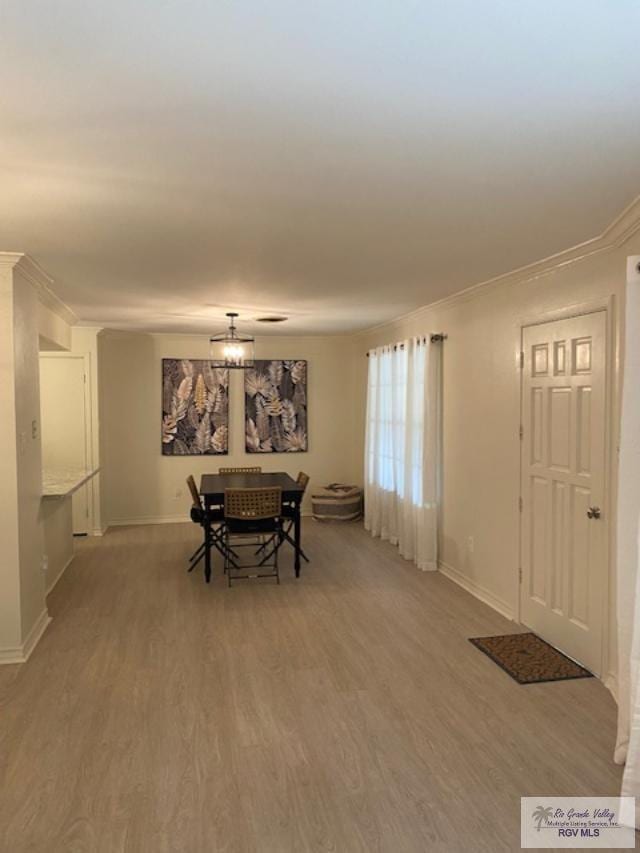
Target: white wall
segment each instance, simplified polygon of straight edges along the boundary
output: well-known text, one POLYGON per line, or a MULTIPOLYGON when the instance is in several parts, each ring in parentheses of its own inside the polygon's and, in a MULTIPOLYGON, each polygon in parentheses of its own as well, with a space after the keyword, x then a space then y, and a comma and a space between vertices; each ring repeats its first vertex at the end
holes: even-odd
POLYGON ((27 644, 32 643, 47 624, 44 574, 42 570, 43 536, 40 513, 41 491, 40 413, 39 406, 39 321, 48 314, 39 310, 38 290, 33 286, 28 265, 17 256, 12 259, 3 256, 2 275, 2 431, 7 452, 3 453, 0 503, 2 551, 0 582, 1 619, 0 624, 0 660, 21 660, 27 644))
POLYGON ((68 324, 62 315, 70 314, 48 290, 50 279, 24 255, 0 252, 0 424, 5 450, 0 456, 0 545, 2 552, 0 563, 0 663, 18 662, 26 658, 49 621, 46 606, 45 574, 42 570, 44 543, 41 497, 42 486, 39 388, 39 341, 52 348, 61 348, 70 338, 68 324))
MULTIPOLYGON (((615 757, 617 763, 625 763, 630 739, 637 740, 637 704, 640 699, 637 684, 637 670, 640 651, 640 636, 637 623, 640 603, 638 599, 640 562, 640 548, 638 524, 640 516, 640 255, 628 257, 626 294, 627 301, 624 379, 623 383, 620 440, 620 467, 617 515, 617 551, 616 572, 619 585, 617 593, 618 643, 619 655, 619 699, 618 732, 615 757)), ((623 781, 623 795, 637 795, 637 745, 632 750, 634 756, 623 781)))
POLYGON ((44 550, 40 510, 42 486, 42 466, 40 433, 38 296, 18 265, 14 270, 14 369, 17 442, 18 509, 20 560, 21 610, 23 634, 38 622, 46 611, 45 596, 45 577, 40 564, 44 550))
MULTIPOLYGON (((619 246, 565 265, 561 259, 542 274, 517 276, 454 298, 357 337, 357 444, 353 454, 360 464, 363 457, 366 384, 366 350, 413 335, 441 332, 448 334, 443 351, 444 482, 440 556, 444 571, 506 615, 517 615, 519 554, 520 372, 517 365, 521 324, 574 305, 612 300, 610 347, 611 411, 610 438, 611 508, 615 494, 616 447, 618 423, 617 362, 626 275, 626 255, 640 248, 640 234, 619 246), (474 552, 467 547, 469 536, 474 538, 474 552)), ((615 644, 613 569, 609 594, 609 683, 613 676, 615 644)), ((611 518, 612 554, 615 524, 611 518)))
POLYGON ((52 351, 69 350, 71 346, 72 328, 67 321, 58 315, 48 307, 39 302, 36 307, 39 336, 39 347, 41 351, 52 351))
POLYGON ((209 346, 207 337, 115 333, 104 331, 99 340, 105 509, 108 524, 119 524, 155 520, 187 519, 190 501, 184 479, 191 473, 198 479, 203 472, 213 472, 223 465, 262 465, 266 471, 286 471, 295 477, 301 468, 311 476, 311 487, 348 480, 354 471, 352 453, 355 427, 353 401, 353 340, 345 337, 264 337, 257 340, 257 353, 260 358, 307 359, 308 365, 309 452, 297 454, 246 454, 244 448, 244 396, 242 371, 231 371, 230 404, 230 451, 227 456, 183 457, 163 457, 161 453, 161 359, 165 357, 188 358, 209 358, 209 346))
POLYGON ((0 265, 0 427, 5 449, 0 455, 0 547, 3 555, 0 561, 0 655, 5 651, 19 648, 22 640, 22 624, 20 606, 19 543, 18 530, 18 492, 17 469, 17 432, 15 406, 14 360, 14 321, 13 314, 14 294, 12 265, 0 265))

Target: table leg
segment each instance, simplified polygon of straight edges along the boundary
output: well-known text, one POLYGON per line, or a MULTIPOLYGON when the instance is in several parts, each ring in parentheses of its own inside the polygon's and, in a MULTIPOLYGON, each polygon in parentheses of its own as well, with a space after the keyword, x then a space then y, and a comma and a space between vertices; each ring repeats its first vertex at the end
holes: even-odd
POLYGON ((210 513, 208 505, 205 509, 205 556, 204 569, 205 581, 209 584, 211 577, 211 532, 210 513))
POLYGON ((296 506, 294 522, 295 558, 294 564, 296 577, 300 577, 300 561, 301 539, 301 507, 300 502, 296 502, 296 506))

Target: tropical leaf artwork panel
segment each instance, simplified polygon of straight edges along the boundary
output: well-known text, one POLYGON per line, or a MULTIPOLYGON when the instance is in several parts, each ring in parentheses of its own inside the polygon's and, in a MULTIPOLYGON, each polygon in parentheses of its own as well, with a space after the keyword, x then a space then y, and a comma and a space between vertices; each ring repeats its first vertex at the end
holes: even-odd
POLYGON ((204 360, 174 359, 162 359, 162 390, 163 400, 162 423, 162 455, 223 455, 228 453, 229 399, 229 369, 214 367, 211 362, 204 360))
POLYGON ((247 453, 266 453, 305 452, 308 448, 307 394, 307 362, 299 360, 255 360, 253 368, 245 370, 245 440, 247 453))

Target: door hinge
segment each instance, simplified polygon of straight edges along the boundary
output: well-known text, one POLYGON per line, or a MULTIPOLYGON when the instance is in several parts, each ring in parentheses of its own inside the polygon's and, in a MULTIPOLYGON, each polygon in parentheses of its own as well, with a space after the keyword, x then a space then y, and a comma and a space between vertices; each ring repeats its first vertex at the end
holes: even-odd
POLYGON ((523 498, 521 497, 519 497, 518 502, 519 508, 519 512, 523 512, 524 503, 523 502, 523 498))
POLYGON ((523 579, 523 571, 522 567, 519 567, 518 572, 519 583, 521 584, 523 579))
POLYGON ((523 425, 520 425, 519 428, 519 437, 521 441, 524 437, 524 429, 523 425))
POLYGON ((522 350, 519 354, 519 369, 523 369, 525 365, 525 354, 522 350))

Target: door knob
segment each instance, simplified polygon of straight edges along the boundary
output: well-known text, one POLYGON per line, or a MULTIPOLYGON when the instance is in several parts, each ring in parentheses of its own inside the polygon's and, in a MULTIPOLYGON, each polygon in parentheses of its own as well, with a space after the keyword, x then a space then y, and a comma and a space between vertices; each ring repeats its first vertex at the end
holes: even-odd
POLYGON ((593 506, 588 509, 587 513, 588 519, 599 519, 601 516, 601 511, 599 507, 593 506))

